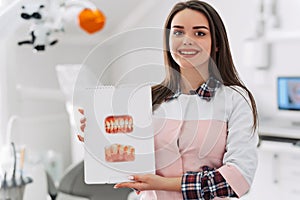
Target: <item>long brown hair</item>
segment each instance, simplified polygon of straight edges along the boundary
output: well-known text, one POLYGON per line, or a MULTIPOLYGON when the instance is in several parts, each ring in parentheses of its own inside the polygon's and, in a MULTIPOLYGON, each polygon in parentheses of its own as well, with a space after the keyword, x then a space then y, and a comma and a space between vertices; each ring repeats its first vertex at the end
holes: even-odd
POLYGON ((237 71, 234 65, 228 41, 226 30, 221 18, 214 8, 204 2, 196 0, 189 0, 191 1, 181 2, 176 4, 171 11, 164 25, 164 58, 166 69, 166 77, 161 83, 152 87, 152 99, 153 111, 168 97, 174 94, 179 89, 180 75, 180 67, 174 60, 169 49, 169 36, 171 27, 171 23, 175 15, 179 12, 185 9, 191 9, 200 12, 205 15, 209 23, 212 43, 211 45, 211 49, 218 49, 218 51, 210 51, 209 71, 210 75, 216 78, 226 86, 238 86, 244 89, 247 93, 250 99, 253 115, 253 130, 255 131, 257 124, 257 113, 256 104, 253 96, 240 79, 237 71))

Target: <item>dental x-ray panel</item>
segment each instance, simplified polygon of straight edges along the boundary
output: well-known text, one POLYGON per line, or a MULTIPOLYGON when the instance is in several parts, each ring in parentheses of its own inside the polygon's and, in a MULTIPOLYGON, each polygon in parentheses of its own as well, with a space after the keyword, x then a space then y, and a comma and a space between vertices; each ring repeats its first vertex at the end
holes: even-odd
POLYGON ((84 144, 85 148, 84 164, 85 168, 85 182, 89 184, 106 183, 115 183, 127 181, 129 175, 149 173, 155 173, 154 145, 152 123, 152 109, 151 90, 150 86, 99 86, 95 88, 88 88, 83 91, 81 100, 85 111, 85 115, 87 119, 87 125, 84 134, 85 140, 84 144))

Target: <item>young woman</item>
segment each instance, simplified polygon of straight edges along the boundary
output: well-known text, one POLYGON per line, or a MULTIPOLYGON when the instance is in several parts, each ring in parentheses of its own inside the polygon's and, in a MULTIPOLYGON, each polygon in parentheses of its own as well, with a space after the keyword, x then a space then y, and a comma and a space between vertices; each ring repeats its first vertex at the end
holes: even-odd
MULTIPOLYGON (((253 96, 240 80, 234 66, 224 25, 219 15, 211 6, 204 2, 192 0, 176 4, 167 18, 165 25, 164 43, 165 47, 164 55, 167 75, 162 83, 152 88, 153 111, 153 124, 155 131, 155 144, 156 174, 136 175, 130 177, 131 181, 117 184, 114 188, 135 188, 141 195, 143 199, 214 199, 232 197, 240 197, 248 191, 253 180, 257 164, 257 154, 256 150, 258 139, 256 132, 257 120, 257 112, 253 96)), ((81 129, 85 128, 85 119, 83 119, 81 129)))

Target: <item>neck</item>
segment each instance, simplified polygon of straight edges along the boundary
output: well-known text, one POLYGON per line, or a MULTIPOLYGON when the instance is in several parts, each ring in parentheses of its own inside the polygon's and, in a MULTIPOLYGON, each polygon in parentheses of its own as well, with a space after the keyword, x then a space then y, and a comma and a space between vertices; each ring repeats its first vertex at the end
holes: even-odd
POLYGON ((205 82, 206 82, 209 77, 209 73, 208 70, 206 70, 200 71, 194 68, 190 69, 182 69, 181 72, 181 92, 184 93, 189 93, 190 90, 196 90, 199 86, 205 82))

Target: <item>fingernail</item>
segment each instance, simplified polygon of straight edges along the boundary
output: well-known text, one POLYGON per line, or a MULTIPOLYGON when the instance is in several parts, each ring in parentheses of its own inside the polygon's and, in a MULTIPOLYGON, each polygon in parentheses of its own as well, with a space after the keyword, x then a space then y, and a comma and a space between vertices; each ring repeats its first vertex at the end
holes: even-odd
POLYGON ((134 180, 134 176, 128 176, 129 181, 130 180, 134 180))
POLYGON ((115 184, 113 188, 116 189, 119 187, 116 185, 115 184))
POLYGON ((82 115, 84 111, 82 108, 78 108, 78 110, 82 115))
POLYGON ((79 140, 79 141, 84 142, 84 138, 78 134, 77 136, 79 140))

